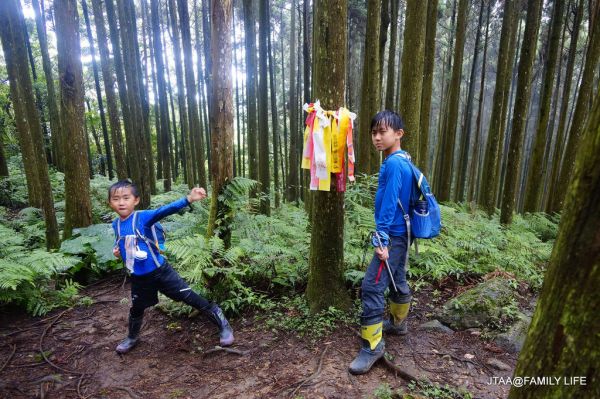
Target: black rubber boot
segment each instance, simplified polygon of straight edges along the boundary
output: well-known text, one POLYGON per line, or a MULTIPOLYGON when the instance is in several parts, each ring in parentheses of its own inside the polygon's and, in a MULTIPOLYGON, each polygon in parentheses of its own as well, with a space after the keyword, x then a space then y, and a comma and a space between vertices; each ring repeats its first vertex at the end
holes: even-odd
POLYGON ((349 367, 349 372, 353 374, 364 374, 368 372, 376 361, 380 359, 384 354, 385 348, 385 344, 382 338, 382 322, 361 326, 361 337, 362 345, 358 354, 349 367))
POLYGON ((234 340, 233 330, 228 322, 219 306, 215 304, 210 309, 207 313, 210 320, 219 328, 220 336, 220 346, 229 346, 233 344, 234 340))
POLYGON ((351 374, 358 375, 367 373, 378 360, 384 356, 385 348, 385 344, 383 340, 378 343, 374 350, 371 350, 369 342, 363 339, 363 344, 357 356, 352 362, 349 367, 349 371, 351 374))
POLYGON ((143 314, 142 316, 136 317, 129 316, 129 330, 128 335, 116 348, 116 352, 123 354, 128 352, 135 347, 138 341, 139 332, 140 332, 143 321, 143 314))
POLYGON ((393 300, 390 300, 390 319, 383 320, 383 332, 387 334, 400 335, 406 335, 408 331, 407 328, 407 318, 409 311, 412 298, 410 295, 406 295, 399 298, 401 302, 397 302, 393 300))

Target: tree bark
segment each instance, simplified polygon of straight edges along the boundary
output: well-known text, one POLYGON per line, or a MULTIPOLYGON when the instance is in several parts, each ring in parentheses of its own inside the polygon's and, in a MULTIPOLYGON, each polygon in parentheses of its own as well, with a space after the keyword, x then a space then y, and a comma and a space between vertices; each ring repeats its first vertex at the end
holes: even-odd
POLYGON ((261 186, 260 207, 260 213, 270 216, 270 176, 269 163, 270 159, 269 146, 268 105, 268 79, 267 58, 268 60, 267 37, 270 30, 267 11, 268 4, 268 0, 259 0, 259 82, 258 105, 258 132, 259 162, 259 181, 261 186))
POLYGON ((410 153, 415 164, 422 166, 419 156, 420 137, 423 133, 420 127, 420 118, 422 94, 425 50, 425 42, 427 22, 427 6, 423 2, 415 0, 407 0, 405 27, 403 39, 402 69, 401 74, 400 104, 399 109, 404 122, 404 136, 402 144, 402 148, 410 153))
POLYGON ((169 147, 169 123, 168 102, 165 78, 164 74, 163 53, 163 47, 161 38, 160 21, 160 9, 158 0, 151 0, 151 21, 153 38, 154 56, 157 71, 156 76, 158 91, 159 115, 155 115, 160 119, 158 136, 161 140, 160 151, 163 153, 159 156, 163 161, 162 165, 163 169, 162 174, 164 187, 164 191, 171 191, 171 168, 170 170, 171 161, 169 147))
POLYGON ((441 165, 441 178, 438 197, 439 201, 448 201, 451 197, 451 192, 454 170, 453 166, 459 102, 460 92, 460 83, 461 79, 466 29, 469 4, 469 0, 460 0, 458 4, 458 10, 456 34, 451 81, 449 87, 447 117, 447 122, 442 133, 441 154, 440 167, 441 165))
POLYGON ((109 55, 108 47, 106 43, 107 37, 105 26, 104 17, 101 4, 101 0, 92 0, 92 3, 96 28, 98 47, 101 63, 102 75, 104 83, 110 126, 113 152, 115 157, 117 177, 121 180, 127 178, 127 168, 126 164, 122 138, 121 125, 117 103, 117 99, 114 90, 115 80, 113 76, 113 65, 109 55))
MULTIPOLYGON (((280 199, 279 164, 279 126, 277 110, 277 99, 275 87, 274 57, 271 42, 271 33, 270 30, 267 34, 267 47, 269 66, 269 80, 270 90, 272 138, 273 146, 273 176, 274 190, 275 208, 280 207, 280 199)), ((271 20, 270 10, 270 6, 267 0, 266 5, 267 22, 271 20)))
POLYGON ((92 57, 92 63, 94 80, 97 99, 99 110, 104 143, 104 149, 106 156, 106 161, 109 179, 113 179, 114 177, 112 155, 110 149, 110 144, 107 127, 100 83, 98 68, 96 61, 94 42, 92 34, 87 3, 87 0, 81 0, 82 7, 88 40, 92 57))
MULTIPOLYGON (((592 24, 589 38, 582 78, 573 115, 572 122, 567 138, 564 156, 557 183, 554 189, 556 192, 553 198, 552 210, 556 211, 561 210, 565 196, 565 191, 570 181, 574 166, 575 157, 579 144, 582 132, 586 121, 589 108, 589 99, 593 92, 593 79, 596 66, 600 57, 600 23, 592 24)), ((600 17, 600 5, 594 9, 590 20, 600 17)))
POLYGON ((485 153, 483 162, 482 176, 486 177, 481 180, 480 192, 478 197, 482 206, 490 216, 494 214, 495 208, 495 188, 497 184, 498 176, 496 172, 496 166, 498 162, 498 156, 502 135, 501 125, 504 118, 503 105, 509 89, 510 78, 510 68, 512 61, 509 55, 510 50, 509 46, 511 39, 515 31, 515 22, 517 14, 515 0, 506 0, 505 4, 498 55, 496 81, 493 98, 492 110, 485 153))
POLYGON ((500 220, 502 224, 511 224, 515 203, 515 196, 521 161, 521 150, 528 112, 532 81, 531 75, 536 52, 542 5, 542 0, 534 0, 528 3, 527 14, 527 20, 524 33, 524 38, 521 50, 519 65, 518 80, 509 147, 508 165, 502 193, 502 203, 500 220))
POLYGON ((490 16, 492 5, 492 0, 487 1, 486 25, 485 38, 482 62, 481 71, 480 85, 477 116, 473 159, 470 170, 471 181, 469 185, 467 200, 477 202, 478 198, 474 198, 477 194, 477 187, 479 187, 480 178, 480 152, 481 133, 483 112, 483 108, 485 100, 485 87, 488 43, 489 39, 489 34, 490 16))
POLYGON ((541 98, 540 103, 537 128, 534 134, 534 143, 526 179, 524 212, 534 212, 539 210, 540 197, 543 190, 543 182, 545 178, 542 165, 544 152, 546 143, 552 139, 552 133, 548 128, 556 67, 558 61, 560 41, 563 19, 564 10, 566 1, 555 1, 548 36, 544 70, 542 80, 541 98))
POLYGON ((76 0, 57 0, 55 4, 56 29, 61 102, 62 125, 64 129, 64 142, 65 166, 65 218, 63 235, 65 239, 71 237, 73 228, 89 226, 92 222, 92 213, 90 197, 88 155, 86 151, 87 146, 84 131, 84 94, 79 31, 79 19, 76 0))
MULTIPOLYGON (((21 71, 28 71, 27 53, 24 32, 25 23, 20 4, 17 0, 7 0, 0 2, 0 34, 8 75, 11 95, 19 141, 23 156, 28 189, 31 205, 42 209, 46 227, 46 245, 47 249, 59 248, 60 242, 58 228, 48 170, 43 147, 43 138, 38 111, 35 102, 33 88, 29 74, 21 71), (35 203, 31 202, 32 198, 36 199, 35 203)), ((8 169, 3 166, 2 174, 8 175, 8 169)))
POLYGON ((289 72, 290 76, 289 93, 290 123, 289 154, 289 162, 286 192, 286 198, 288 202, 298 201, 299 197, 299 166, 298 147, 302 145, 300 137, 298 133, 298 101, 296 87, 297 50, 296 35, 296 0, 292 0, 291 13, 290 36, 290 45, 289 72))
POLYGON ((600 284, 600 241, 597 236, 600 223, 600 170, 597 166, 600 161, 600 97, 596 95, 594 108, 582 133, 581 144, 578 148, 573 176, 568 187, 558 233, 540 296, 515 372, 515 376, 542 376, 565 378, 558 385, 532 385, 526 384, 519 388, 513 387, 509 395, 510 399, 533 398, 592 398, 600 396, 600 376, 596 367, 600 362, 600 336, 596 332, 600 330, 600 320, 597 316, 597 310, 600 305, 596 289, 600 284), (568 383, 564 381, 576 376, 586 378, 584 385, 579 381, 568 383))
MULTIPOLYGON (((310 309, 314 313, 332 306, 346 310, 350 304, 350 299, 345 287, 343 274, 344 268, 343 238, 344 234, 344 192, 336 192, 335 183, 332 183, 331 191, 314 191, 310 193, 314 198, 311 219, 312 224, 308 282, 306 295, 310 309)), ((324 109, 337 109, 344 104, 347 27, 345 23, 335 23, 335 21, 347 21, 347 0, 314 0, 314 66, 314 96, 319 98, 324 109)))
MULTIPOLYGON (((483 21, 485 1, 481 0, 476 36, 474 48, 474 55, 471 67, 469 86, 465 108, 463 125, 464 127, 464 133, 462 137, 462 144, 460 150, 458 177, 458 182, 455 197, 456 201, 464 202, 466 195, 465 190, 468 178, 467 173, 469 162, 469 155, 471 152, 471 139, 473 112, 473 106, 476 82, 476 71, 479 54, 479 48, 481 37, 481 32, 483 21)), ((485 68, 485 64, 482 64, 482 68, 485 68)))
POLYGON ((185 98, 184 77, 181 56, 181 43, 179 34, 179 30, 175 5, 175 0, 169 0, 169 14, 171 23, 172 37, 175 56, 175 64, 177 87, 177 93, 181 135, 181 156, 184 166, 185 180, 189 188, 193 187, 194 179, 194 167, 192 161, 192 156, 191 143, 189 131, 189 126, 188 111, 185 98))
POLYGON ((193 57, 191 43, 191 35, 189 23, 189 14, 187 4, 187 0, 177 0, 179 15, 179 21, 182 34, 181 39, 182 39, 185 71, 185 79, 187 94, 187 98, 189 125, 189 132, 190 142, 193 142, 194 156, 196 163, 194 167, 197 172, 198 179, 197 182, 204 188, 207 182, 206 177, 204 150, 204 140, 202 128, 200 124, 196 96, 197 91, 195 81, 193 65, 193 57))
POLYGON ((42 57, 43 68, 46 80, 47 96, 52 144, 53 162, 59 171, 64 171, 64 157, 61 152, 63 147, 61 143, 61 128, 60 119, 56 94, 54 86, 54 80, 51 61, 49 56, 45 25, 45 21, 43 13, 40 7, 39 0, 32 0, 32 5, 35 12, 35 16, 38 39, 40 43, 40 50, 42 57))
POLYGON ((387 76, 387 80, 385 98, 385 108, 389 110, 393 110, 395 105, 394 97, 395 81, 395 71, 397 67, 396 62, 397 33, 398 29, 398 20, 399 0, 390 0, 391 23, 390 36, 390 42, 388 54, 387 76))
POLYGON ((215 232, 217 218, 225 222, 219 226, 218 234, 224 241, 227 248, 230 244, 231 232, 227 218, 228 211, 224 201, 219 199, 227 183, 233 176, 233 105, 231 69, 232 55, 231 29, 232 25, 232 0, 211 0, 211 46, 212 68, 211 75, 214 79, 212 85, 212 93, 210 98, 213 102, 210 108, 211 126, 211 137, 212 155, 211 159, 212 197, 207 236, 211 237, 215 232))
POLYGON ((118 1, 119 11, 118 15, 120 25, 121 41, 125 64, 124 70, 127 87, 127 98, 131 121, 131 131, 126 131, 128 157, 131 161, 129 165, 130 173, 140 192, 140 207, 145 210, 150 204, 150 194, 152 190, 150 161, 148 157, 146 132, 148 123, 142 97, 145 90, 142 84, 141 69, 137 41, 137 31, 134 6, 132 0, 118 1))
POLYGON ((381 5, 381 0, 368 0, 367 5, 367 21, 365 39, 365 50, 364 55, 361 91, 361 100, 358 124, 359 128, 359 138, 357 147, 358 151, 358 156, 355 171, 359 173, 372 174, 377 173, 380 155, 374 148, 372 144, 370 126, 371 118, 379 111, 381 94, 380 46, 373 44, 380 43, 381 5))
POLYGON ((424 54, 425 58, 424 65, 420 114, 419 131, 419 151, 418 158, 420 162, 421 171, 427 176, 429 172, 429 132, 431 108, 434 68, 435 54, 435 42, 437 26, 438 0, 430 0, 428 4, 427 11, 426 32, 424 54))
POLYGON ((117 22, 116 12, 114 6, 113 0, 105 0, 107 19, 109 25, 110 39, 114 61, 114 67, 118 88, 118 92, 122 114, 126 140, 124 146, 122 141, 123 152, 126 153, 125 161, 127 169, 127 176, 139 175, 139 164, 137 160, 135 148, 131 148, 131 153, 128 152, 132 145, 131 138, 134 133, 133 120, 128 101, 128 93, 123 65, 123 60, 121 52, 121 45, 119 37, 119 32, 117 22), (124 150, 126 145, 127 151, 124 150))
MULTIPOLYGON (((245 37, 245 45, 247 94, 246 98, 247 106, 247 129, 248 157, 249 179, 259 181, 258 162, 258 139, 256 91, 256 50, 256 16, 254 6, 252 0, 243 0, 244 25, 245 37)), ((252 190, 251 197, 255 197, 256 193, 252 190)))

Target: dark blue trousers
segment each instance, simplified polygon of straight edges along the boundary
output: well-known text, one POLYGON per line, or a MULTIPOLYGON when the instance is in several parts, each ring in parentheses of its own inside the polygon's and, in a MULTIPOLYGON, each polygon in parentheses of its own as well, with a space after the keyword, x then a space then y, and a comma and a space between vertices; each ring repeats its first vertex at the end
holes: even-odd
POLYGON ((390 294, 390 300, 397 303, 406 303, 410 301, 411 292, 406 279, 406 267, 405 263, 407 247, 407 236, 401 236, 397 237, 391 236, 390 241, 388 262, 390 266, 398 292, 395 292, 388 272, 384 262, 374 255, 372 260, 368 267, 362 283, 362 305, 363 309, 361 317, 361 325, 371 325, 381 322, 383 319, 385 304, 384 292, 389 286, 390 294))

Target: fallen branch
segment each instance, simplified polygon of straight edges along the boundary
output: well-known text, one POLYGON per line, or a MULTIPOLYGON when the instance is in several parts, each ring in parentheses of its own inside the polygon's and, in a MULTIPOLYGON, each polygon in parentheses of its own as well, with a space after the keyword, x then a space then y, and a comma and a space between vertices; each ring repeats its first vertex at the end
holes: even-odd
POLYGON ((408 382, 414 381, 418 381, 420 379, 415 376, 407 372, 398 366, 396 365, 384 355, 381 359, 385 365, 403 379, 408 382))
POLYGON ((307 383, 312 380, 317 378, 320 374, 322 370, 322 367, 324 356, 327 351, 329 347, 330 346, 326 346, 321 355, 319 361, 317 369, 313 374, 298 383, 297 383, 293 385, 297 385, 295 389, 291 392, 290 397, 294 397, 295 393, 302 387, 306 385, 310 385, 307 383))
POLYGON ((112 387, 112 388, 124 391, 128 393, 133 399, 139 399, 139 396, 131 389, 127 387, 117 386, 112 387))
POLYGON ((237 349, 218 346, 216 346, 213 348, 208 350, 203 353, 203 356, 217 352, 224 352, 234 354, 241 356, 245 356, 249 351, 248 350, 244 351, 241 351, 237 349))
POLYGON ((48 324, 40 337, 39 346, 40 352, 43 358, 48 364, 57 369, 64 372, 81 376, 85 374, 85 373, 75 371, 66 369, 59 366, 55 364, 47 357, 43 348, 43 342, 44 338, 47 333, 60 318, 66 313, 72 309, 67 309, 59 314, 52 322, 48 324))
POLYGON ((1 368, 0 366, 0 371, 1 373, 4 369, 9 363, 14 355, 16 351, 16 345, 13 344, 11 353, 8 358, 2 366, 1 368))

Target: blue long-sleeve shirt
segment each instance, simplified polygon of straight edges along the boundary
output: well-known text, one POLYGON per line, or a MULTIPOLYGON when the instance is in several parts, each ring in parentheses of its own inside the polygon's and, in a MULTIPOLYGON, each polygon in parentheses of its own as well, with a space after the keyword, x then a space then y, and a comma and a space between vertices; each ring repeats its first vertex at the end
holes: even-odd
POLYGON ((377 192, 375 196, 375 221, 377 231, 384 232, 391 236, 404 236, 407 232, 402 210, 397 202, 399 197, 406 212, 409 212, 410 199, 412 195, 413 185, 413 175, 410 166, 406 160, 396 154, 406 152, 399 150, 389 155, 383 162, 380 168, 377 192))
MULTIPOLYGON (((136 228, 152 243, 153 237, 151 226, 160 220, 179 211, 190 204, 189 203, 186 196, 171 203, 158 208, 154 210, 147 210, 137 211, 136 224, 136 228)), ((141 251, 146 251, 147 255, 146 259, 134 259, 134 266, 132 274, 137 275, 143 275, 151 272, 157 268, 150 251, 153 251, 160 265, 164 265, 165 259, 156 248, 149 248, 144 240, 137 238, 137 245, 141 251)), ((135 235, 134 229, 132 225, 134 212, 125 219, 120 221, 120 238, 117 243, 123 262, 126 262, 125 236, 130 235, 135 235)), ((111 223, 116 237, 119 238, 117 227, 119 218, 117 218, 111 223)))

